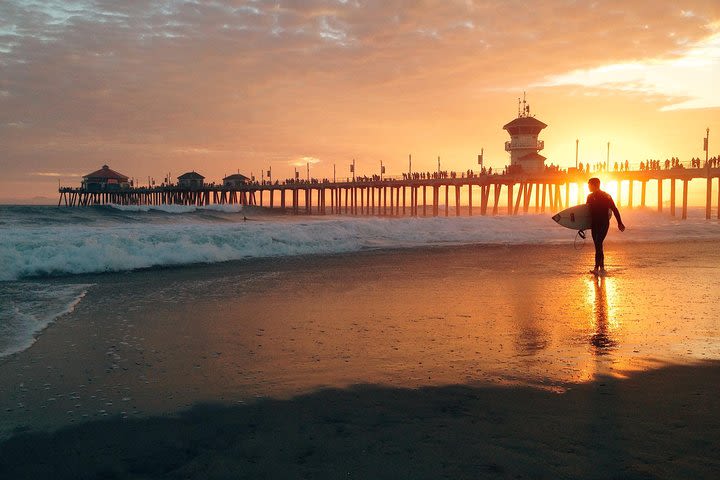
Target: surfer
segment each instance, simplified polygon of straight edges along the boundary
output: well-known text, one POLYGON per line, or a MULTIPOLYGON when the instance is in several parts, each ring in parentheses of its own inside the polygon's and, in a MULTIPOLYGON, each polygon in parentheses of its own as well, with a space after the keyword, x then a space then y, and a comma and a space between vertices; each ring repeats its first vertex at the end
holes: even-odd
POLYGON ((591 226, 591 231, 595 249, 595 266, 593 272, 596 275, 605 273, 603 243, 609 229, 610 218, 607 210, 611 210, 617 221, 618 227, 621 232, 625 230, 625 226, 622 221, 620 214, 611 196, 600 189, 600 180, 597 178, 591 178, 588 182, 590 193, 587 198, 587 203, 590 208, 592 221, 591 226))

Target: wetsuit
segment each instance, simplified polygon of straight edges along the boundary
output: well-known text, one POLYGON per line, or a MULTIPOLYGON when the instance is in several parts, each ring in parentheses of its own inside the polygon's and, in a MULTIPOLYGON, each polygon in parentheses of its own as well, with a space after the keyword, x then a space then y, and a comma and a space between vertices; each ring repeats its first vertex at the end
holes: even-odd
POLYGON ((592 219, 591 227, 591 231, 595 249, 595 263, 596 267, 604 268, 604 261, 603 242, 608 232, 610 220, 608 212, 610 209, 620 223, 621 221, 619 212, 611 196, 602 190, 599 190, 590 194, 587 198, 587 203, 590 207, 592 219))

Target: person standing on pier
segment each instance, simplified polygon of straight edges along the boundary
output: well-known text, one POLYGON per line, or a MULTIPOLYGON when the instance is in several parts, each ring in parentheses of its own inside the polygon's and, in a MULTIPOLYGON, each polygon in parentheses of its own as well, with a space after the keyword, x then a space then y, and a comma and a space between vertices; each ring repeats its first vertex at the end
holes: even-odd
POLYGON ((587 204, 589 205, 591 213, 591 232, 593 241, 595 248, 595 266, 592 273, 596 275, 601 275, 605 273, 603 243, 609 229, 610 219, 608 212, 610 210, 614 214, 621 232, 625 230, 625 226, 622 221, 620 214, 611 196, 606 192, 600 189, 600 180, 597 178, 591 178, 588 182, 590 193, 587 198, 587 204))

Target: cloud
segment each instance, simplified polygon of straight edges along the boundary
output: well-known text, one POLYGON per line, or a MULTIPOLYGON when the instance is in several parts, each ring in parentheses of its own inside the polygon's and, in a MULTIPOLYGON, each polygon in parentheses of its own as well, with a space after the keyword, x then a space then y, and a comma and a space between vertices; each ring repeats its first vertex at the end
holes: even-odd
POLYGON ((303 156, 296 159, 292 160, 288 162, 290 166, 300 167, 304 167, 308 164, 313 165, 319 163, 322 161, 318 158, 310 156, 303 156))
POLYGON ((46 177, 81 177, 82 175, 75 173, 70 173, 50 172, 33 172, 29 175, 35 176, 46 177))
POLYGON ((208 148, 204 147, 197 147, 183 146, 172 149, 174 153, 196 155, 208 155, 220 153, 224 153, 228 152, 228 150, 208 148))
POLYGON ((543 87, 579 86, 619 91, 648 96, 661 96, 667 99, 661 110, 665 111, 685 109, 712 108, 720 107, 720 91, 718 87, 720 80, 720 33, 716 33, 690 45, 671 58, 644 59, 632 62, 610 64, 592 68, 578 70, 551 76, 532 86, 543 87))

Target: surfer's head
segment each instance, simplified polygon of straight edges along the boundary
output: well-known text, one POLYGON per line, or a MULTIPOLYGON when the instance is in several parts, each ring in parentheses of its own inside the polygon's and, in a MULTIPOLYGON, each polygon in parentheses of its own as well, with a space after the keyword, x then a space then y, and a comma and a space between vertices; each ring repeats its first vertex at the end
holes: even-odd
POLYGON ((588 179, 589 190, 592 192, 598 191, 600 189, 600 185, 601 183, 599 178, 595 177, 588 179))

